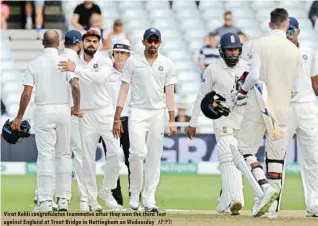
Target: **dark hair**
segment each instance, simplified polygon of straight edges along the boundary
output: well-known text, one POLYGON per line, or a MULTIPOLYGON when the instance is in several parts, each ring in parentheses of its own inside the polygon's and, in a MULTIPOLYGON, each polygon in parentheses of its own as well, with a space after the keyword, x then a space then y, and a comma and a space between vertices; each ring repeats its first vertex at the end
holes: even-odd
POLYGON ((282 8, 277 8, 273 10, 270 14, 270 22, 275 25, 280 26, 285 22, 288 21, 288 13, 286 9, 282 8))
POLYGON ((241 35, 247 37, 246 34, 241 31, 240 31, 236 33, 238 34, 236 35, 241 35))
POLYGON ((65 48, 72 48, 76 46, 78 44, 76 43, 64 43, 65 48))
POLYGON ((207 36, 209 38, 216 37, 217 35, 217 33, 215 32, 209 32, 207 36))
POLYGON ((232 12, 231 11, 227 11, 224 13, 224 17, 228 15, 232 15, 232 12))

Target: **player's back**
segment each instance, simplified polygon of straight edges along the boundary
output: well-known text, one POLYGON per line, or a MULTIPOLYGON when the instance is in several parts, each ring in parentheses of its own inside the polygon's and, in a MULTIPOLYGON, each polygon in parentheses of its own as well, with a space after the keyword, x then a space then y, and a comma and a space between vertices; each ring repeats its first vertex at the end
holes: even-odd
MULTIPOLYGON (((256 51, 260 58, 261 67, 260 70, 260 80, 265 82, 268 90, 269 97, 272 103, 272 106, 278 118, 286 112, 291 101, 291 93, 293 85, 297 78, 300 66, 300 57, 299 52, 297 47, 288 40, 285 36, 275 34, 265 37, 253 42, 253 52, 256 51)), ((274 32, 280 32, 279 30, 274 32)))
POLYGON ((28 67, 29 67, 26 73, 30 73, 33 78, 34 86, 36 91, 35 94, 35 102, 37 105, 54 104, 67 104, 69 101, 69 88, 66 76, 66 73, 60 71, 57 65, 61 61, 66 59, 58 55, 56 49, 56 55, 54 50, 52 48, 52 53, 47 50, 41 55, 37 57, 29 63, 28 67))

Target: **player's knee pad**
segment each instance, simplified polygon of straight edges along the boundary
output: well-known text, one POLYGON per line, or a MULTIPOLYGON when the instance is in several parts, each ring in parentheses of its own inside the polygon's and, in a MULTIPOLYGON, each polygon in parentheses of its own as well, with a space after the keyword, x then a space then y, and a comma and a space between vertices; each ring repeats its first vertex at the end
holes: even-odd
POLYGON ((230 148, 230 144, 231 145, 237 146, 237 139, 232 136, 224 136, 219 140, 217 141, 216 148, 218 152, 218 159, 220 164, 228 162, 233 162, 232 153, 230 148))
POLYGON ((249 154, 245 154, 247 155, 243 155, 244 158, 247 164, 250 168, 252 173, 260 186, 261 185, 268 183, 268 182, 264 176, 263 170, 263 166, 261 164, 257 159, 255 155, 249 154))
POLYGON ((279 190, 281 190, 281 189, 283 185, 283 178, 284 164, 284 160, 278 160, 270 159, 266 158, 265 162, 266 166, 266 176, 268 180, 269 183, 275 188, 279 190))

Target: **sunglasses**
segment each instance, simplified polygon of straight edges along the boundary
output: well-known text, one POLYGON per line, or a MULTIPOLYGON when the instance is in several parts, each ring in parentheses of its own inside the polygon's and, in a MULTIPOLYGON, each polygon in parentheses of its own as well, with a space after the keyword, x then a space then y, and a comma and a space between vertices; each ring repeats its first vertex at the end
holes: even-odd
POLYGON ((147 43, 150 44, 154 43, 157 44, 160 42, 160 39, 147 39, 147 43))
POLYGON ((287 31, 287 34, 291 36, 295 34, 296 32, 296 30, 291 28, 290 27, 287 31))

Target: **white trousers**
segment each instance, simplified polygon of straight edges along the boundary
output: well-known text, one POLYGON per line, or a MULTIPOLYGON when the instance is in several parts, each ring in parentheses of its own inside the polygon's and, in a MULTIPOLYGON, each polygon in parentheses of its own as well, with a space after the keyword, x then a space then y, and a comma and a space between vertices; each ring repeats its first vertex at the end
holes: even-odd
POLYGON ((84 201, 87 202, 88 200, 87 194, 84 182, 83 173, 83 155, 84 155, 82 147, 79 129, 79 118, 72 116, 71 125, 71 151, 73 152, 74 156, 74 165, 79 194, 80 198, 80 201, 84 201))
POLYGON ((143 199, 144 205, 155 204, 155 193, 159 182, 160 176, 161 157, 163 149, 164 127, 165 113, 165 109, 161 109, 155 110, 131 108, 129 111, 129 126, 130 154, 129 161, 131 174, 130 179, 130 192, 138 197, 142 189, 143 175, 143 163, 145 159, 145 182, 143 194, 143 199))
POLYGON ((111 106, 110 107, 93 110, 83 110, 84 117, 79 119, 79 128, 84 156, 83 161, 83 177, 88 197, 88 201, 90 205, 97 202, 98 191, 96 181, 96 150, 100 136, 102 137, 107 147, 106 162, 106 166, 103 184, 101 189, 105 192, 109 192, 117 186, 117 180, 119 176, 120 165, 120 151, 121 151, 118 140, 114 138, 112 133, 113 119, 113 110, 111 106))
POLYGON ((318 107, 316 102, 309 102, 305 103, 292 103, 292 114, 291 127, 289 131, 289 136, 291 140, 293 136, 296 132, 297 136, 297 145, 299 156, 299 161, 302 179, 304 190, 305 202, 308 209, 318 205, 318 107))
POLYGON ((70 145, 71 115, 70 107, 67 105, 42 105, 35 108, 34 114, 35 136, 38 152, 37 167, 38 201, 40 202, 48 200, 53 200, 54 186, 54 178, 55 180, 55 191, 56 197, 70 199, 71 197, 71 183, 72 163, 70 145), (55 165, 54 162, 54 151, 55 153, 55 165), (54 166, 55 168, 55 179, 54 176, 54 166))

